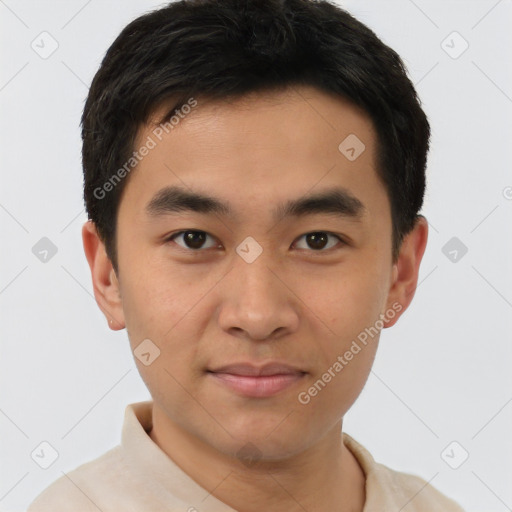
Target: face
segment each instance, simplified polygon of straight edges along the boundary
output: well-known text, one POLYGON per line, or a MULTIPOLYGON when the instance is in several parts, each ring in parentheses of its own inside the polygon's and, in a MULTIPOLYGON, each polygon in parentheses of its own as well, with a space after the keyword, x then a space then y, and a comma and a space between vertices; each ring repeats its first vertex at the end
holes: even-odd
POLYGON ((151 137, 157 143, 131 173, 119 206, 117 235, 119 300, 108 303, 109 312, 127 329, 132 350, 140 354, 142 340, 147 365, 135 357, 136 364, 154 400, 154 407, 178 428, 224 454, 233 454, 250 441, 268 459, 284 457, 306 450, 338 426, 366 382, 374 358, 381 327, 393 324, 408 304, 398 286, 399 268, 392 263, 390 202, 376 171, 376 134, 369 118, 353 105, 312 88, 304 87, 270 95, 255 94, 231 103, 201 102, 170 131, 155 137, 155 125, 148 124, 139 130, 137 148, 151 137), (211 199, 187 199, 184 194, 197 194, 211 199))

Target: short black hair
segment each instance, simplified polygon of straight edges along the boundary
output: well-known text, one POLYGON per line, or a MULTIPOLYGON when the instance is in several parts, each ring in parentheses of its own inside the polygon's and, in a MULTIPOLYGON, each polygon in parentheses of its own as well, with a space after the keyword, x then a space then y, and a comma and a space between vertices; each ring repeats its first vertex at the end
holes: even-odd
POLYGON ((252 92, 279 91, 291 86, 313 86, 321 91, 337 95, 363 109, 371 118, 377 133, 377 172, 386 189, 391 204, 393 262, 397 258, 403 238, 413 228, 423 203, 425 188, 425 170, 430 137, 430 126, 404 64, 397 53, 382 42, 373 31, 340 7, 325 0, 179 0, 144 14, 128 24, 121 32, 107 51, 91 84, 81 120, 83 145, 84 197, 89 219, 94 222, 115 270, 117 271, 116 228, 118 207, 128 178, 112 182, 114 176, 132 156, 139 128, 146 123, 157 108, 172 100, 167 117, 192 98, 206 98, 222 101, 239 98, 252 92))

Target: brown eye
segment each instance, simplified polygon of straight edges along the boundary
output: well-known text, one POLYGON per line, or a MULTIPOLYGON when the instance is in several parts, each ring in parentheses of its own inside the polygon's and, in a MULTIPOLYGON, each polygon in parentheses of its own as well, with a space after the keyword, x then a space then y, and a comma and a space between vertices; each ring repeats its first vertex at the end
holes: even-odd
MULTIPOLYGON (((203 231, 190 230, 186 230, 174 234, 174 235, 167 240, 174 241, 179 238, 182 238, 183 242, 183 245, 176 242, 179 246, 185 249, 195 250, 195 251, 206 248, 203 246, 205 241, 210 235, 203 231)), ((209 247, 216 247, 215 242, 209 247)))
POLYGON ((310 247, 311 247, 315 249, 323 249, 326 245, 328 241, 328 237, 329 236, 324 233, 313 233, 306 235, 306 240, 310 247))
POLYGON ((304 238, 307 245, 306 249, 312 249, 317 252, 325 252, 326 246, 328 250, 337 244, 332 242, 328 247, 329 237, 336 239, 343 244, 343 240, 336 235, 326 232, 313 232, 302 235, 301 239, 304 238))

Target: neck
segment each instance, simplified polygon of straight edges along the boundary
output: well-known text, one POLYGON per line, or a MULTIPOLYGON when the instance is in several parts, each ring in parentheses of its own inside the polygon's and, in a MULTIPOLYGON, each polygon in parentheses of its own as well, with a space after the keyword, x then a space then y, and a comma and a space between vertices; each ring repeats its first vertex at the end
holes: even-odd
POLYGON ((153 428, 149 434, 151 439, 186 473, 204 489, 212 490, 211 494, 234 509, 246 512, 259 512, 263 510, 286 510, 292 512, 335 510, 341 512, 362 512, 365 500, 365 475, 355 458, 342 442, 341 430, 342 422, 337 423, 330 432, 315 445, 300 453, 283 460, 257 460, 243 464, 237 459, 219 451, 184 430, 155 406, 153 412, 153 428))

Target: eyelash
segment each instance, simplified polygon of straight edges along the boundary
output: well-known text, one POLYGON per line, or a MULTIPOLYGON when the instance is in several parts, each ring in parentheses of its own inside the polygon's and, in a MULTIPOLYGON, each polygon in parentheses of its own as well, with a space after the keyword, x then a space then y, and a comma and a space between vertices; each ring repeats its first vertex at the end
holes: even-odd
MULTIPOLYGON (((325 234, 332 237, 337 238, 340 243, 338 247, 334 246, 327 249, 312 250, 304 249, 300 250, 306 250, 314 254, 317 253, 323 253, 330 252, 333 250, 339 249, 344 246, 348 245, 348 243, 338 235, 328 231, 312 231, 304 234, 299 237, 298 240, 308 235, 315 234, 325 234)), ((215 238, 207 232, 199 230, 189 229, 187 230, 182 230, 171 235, 165 239, 166 243, 174 242, 176 238, 186 233, 203 233, 210 237, 215 238)), ((182 250, 189 253, 198 253, 203 252, 207 249, 196 249, 186 248, 176 244, 182 250)))

